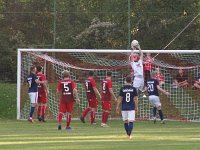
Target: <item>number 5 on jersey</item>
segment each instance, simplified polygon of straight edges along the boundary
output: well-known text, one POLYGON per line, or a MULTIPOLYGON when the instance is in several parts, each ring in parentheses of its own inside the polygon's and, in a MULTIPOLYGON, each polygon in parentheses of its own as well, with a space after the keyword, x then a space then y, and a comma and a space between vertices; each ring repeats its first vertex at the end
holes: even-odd
POLYGON ((68 83, 68 82, 64 82, 64 94, 69 95, 67 94, 72 94, 70 93, 70 89, 68 83))

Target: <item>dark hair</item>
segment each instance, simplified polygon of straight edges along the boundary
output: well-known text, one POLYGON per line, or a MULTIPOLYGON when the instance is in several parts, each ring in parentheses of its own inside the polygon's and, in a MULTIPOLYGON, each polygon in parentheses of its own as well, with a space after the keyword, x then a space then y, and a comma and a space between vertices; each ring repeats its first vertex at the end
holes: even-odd
POLYGON ((31 73, 35 68, 35 66, 31 66, 30 69, 31 73))
POLYGON ((131 76, 127 76, 126 79, 126 80, 127 83, 131 83, 132 81, 132 77, 131 76))
POLYGON ((36 69, 37 67, 37 72, 41 72, 43 68, 42 66, 37 66, 36 69))
POLYGON ((111 77, 112 76, 112 72, 110 71, 108 71, 107 74, 108 77, 111 77))
POLYGON ((94 72, 93 71, 89 71, 89 76, 94 76, 94 72))

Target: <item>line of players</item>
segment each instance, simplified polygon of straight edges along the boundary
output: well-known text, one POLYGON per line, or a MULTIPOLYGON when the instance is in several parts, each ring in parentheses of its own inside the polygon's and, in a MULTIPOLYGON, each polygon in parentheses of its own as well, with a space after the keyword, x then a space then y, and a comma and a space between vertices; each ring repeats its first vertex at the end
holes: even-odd
MULTIPOLYGON (((94 78, 94 72, 92 71, 89 72, 89 77, 85 81, 85 86, 88 103, 88 107, 84 111, 80 118, 80 119, 84 124, 86 115, 90 112, 91 120, 92 125, 96 124, 95 119, 96 110, 98 106, 97 95, 102 102, 102 111, 103 109, 101 125, 103 127, 108 127, 107 122, 111 111, 112 105, 111 101, 112 96, 117 104, 116 108, 116 112, 119 113, 121 104, 122 116, 124 123, 124 127, 129 138, 131 138, 131 133, 134 125, 135 118, 135 114, 138 109, 138 93, 144 92, 146 89, 149 95, 149 100, 153 107, 154 123, 156 122, 156 112, 158 108, 158 110, 161 121, 161 123, 164 123, 158 91, 159 90, 165 94, 170 96, 170 94, 159 86, 159 82, 155 78, 156 75, 154 71, 151 74, 151 78, 147 81, 145 90, 144 86, 143 61, 143 54, 141 49, 139 45, 133 48, 133 52, 131 55, 131 65, 134 71, 133 85, 132 82, 132 77, 130 76, 126 77, 125 81, 125 85, 120 89, 118 101, 112 89, 112 82, 111 78, 112 76, 112 72, 107 72, 105 79, 101 82, 101 86, 102 94, 98 91, 94 78), (137 47, 140 52, 140 55, 134 52, 137 47)), ((63 129, 61 127, 63 115, 66 115, 66 130, 73 130, 70 126, 71 120, 71 116, 73 105, 75 100, 78 104, 80 101, 75 82, 70 79, 70 72, 65 70, 63 73, 63 80, 59 81, 56 94, 59 102, 58 129, 59 130, 63 129)), ((29 95, 31 102, 31 108, 29 117, 28 121, 33 122, 32 118, 37 101, 42 105, 38 105, 38 120, 45 122, 44 116, 46 107, 47 95, 47 86, 45 75, 41 73, 41 67, 37 67, 37 71, 35 67, 31 67, 31 73, 28 77, 29 89, 29 95), (42 109, 42 114, 40 117, 40 112, 42 109), (36 76, 36 71, 38 73, 36 76)))

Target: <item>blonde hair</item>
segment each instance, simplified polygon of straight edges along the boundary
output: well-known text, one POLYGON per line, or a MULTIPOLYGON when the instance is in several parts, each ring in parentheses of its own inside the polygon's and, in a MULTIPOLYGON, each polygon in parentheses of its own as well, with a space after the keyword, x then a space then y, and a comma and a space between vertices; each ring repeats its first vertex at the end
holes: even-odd
POLYGON ((67 70, 65 70, 62 72, 63 76, 64 77, 70 77, 70 72, 67 70))
POLYGON ((156 76, 156 72, 154 71, 152 71, 151 74, 151 78, 154 78, 156 76))

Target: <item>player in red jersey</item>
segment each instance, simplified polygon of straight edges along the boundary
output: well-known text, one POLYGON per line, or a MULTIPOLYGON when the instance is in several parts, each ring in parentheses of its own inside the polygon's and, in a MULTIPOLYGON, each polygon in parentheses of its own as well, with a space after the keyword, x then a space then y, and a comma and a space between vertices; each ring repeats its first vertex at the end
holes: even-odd
POLYGON ((85 109, 81 117, 80 116, 80 120, 84 123, 85 123, 85 119, 84 119, 88 113, 88 112, 92 112, 90 113, 91 117, 91 124, 96 124, 95 120, 96 110, 97 106, 98 108, 98 101, 96 95, 98 95, 101 100, 101 96, 96 86, 96 82, 93 77, 94 76, 94 72, 93 71, 89 71, 89 77, 85 80, 85 84, 86 94, 89 106, 85 109))
POLYGON ((63 114, 66 114, 66 130, 72 130, 71 126, 70 128, 71 119, 71 115, 73 108, 73 104, 76 97, 76 102, 79 103, 80 101, 78 95, 77 88, 76 90, 76 85, 74 81, 70 79, 70 75, 69 71, 65 70, 64 72, 63 70, 63 75, 64 79, 59 81, 58 83, 57 92, 56 91, 57 98, 60 102, 59 108, 58 123, 58 130, 61 130, 61 127, 63 114), (60 94, 61 92, 61 96, 60 94))
POLYGON ((145 58, 144 59, 144 70, 145 84, 147 80, 150 79, 150 74, 153 68, 153 65, 154 67, 152 60, 153 62, 153 58, 152 58, 150 53, 147 53, 145 58))
MULTIPOLYGON (((46 122, 45 119, 45 115, 47 100, 48 95, 47 84, 38 84, 38 111, 37 109, 38 115, 38 121, 46 122), (41 113, 42 111, 42 115, 41 113)), ((39 80, 40 81, 46 81, 46 77, 45 74, 42 73, 43 68, 41 67, 43 66, 39 66, 35 67, 37 68, 37 77, 39 80)))
POLYGON ((114 97, 114 101, 117 102, 117 99, 112 89, 112 82, 111 80, 112 72, 107 72, 107 74, 106 78, 102 81, 101 85, 102 89, 102 111, 103 109, 102 117, 102 121, 101 126, 104 127, 108 127, 107 123, 108 117, 110 113, 112 107, 111 102, 112 96, 114 97))
POLYGON ((161 86, 165 84, 165 79, 164 75, 160 70, 159 68, 154 69, 156 70, 156 78, 155 76, 156 80, 160 81, 159 82, 159 86, 161 86))

